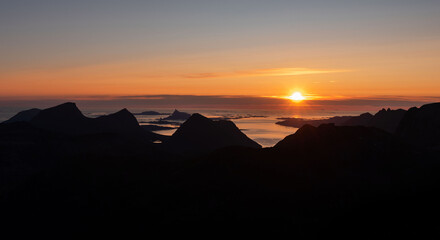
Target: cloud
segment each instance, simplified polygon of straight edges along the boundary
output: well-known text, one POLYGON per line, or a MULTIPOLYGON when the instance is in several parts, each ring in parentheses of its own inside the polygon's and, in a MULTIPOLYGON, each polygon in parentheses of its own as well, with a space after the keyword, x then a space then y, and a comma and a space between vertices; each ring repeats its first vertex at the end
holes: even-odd
POLYGON ((336 73, 343 72, 347 72, 350 70, 334 69, 322 69, 300 68, 273 68, 269 69, 258 69, 241 71, 227 72, 211 72, 188 74, 181 76, 185 78, 196 79, 221 78, 249 77, 258 76, 289 76, 304 75, 317 74, 336 73))

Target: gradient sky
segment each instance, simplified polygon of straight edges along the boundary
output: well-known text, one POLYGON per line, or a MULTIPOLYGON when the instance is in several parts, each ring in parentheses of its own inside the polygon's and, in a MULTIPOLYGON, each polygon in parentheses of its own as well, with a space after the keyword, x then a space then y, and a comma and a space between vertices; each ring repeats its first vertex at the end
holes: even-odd
POLYGON ((160 95, 195 95, 286 96, 297 90, 315 100, 331 100, 345 98, 392 98, 425 99, 440 96, 440 0, 329 1, 260 0, 174 1, 109 0, 97 1, 48 1, 0 0, 0 99, 7 100, 77 97, 160 95))

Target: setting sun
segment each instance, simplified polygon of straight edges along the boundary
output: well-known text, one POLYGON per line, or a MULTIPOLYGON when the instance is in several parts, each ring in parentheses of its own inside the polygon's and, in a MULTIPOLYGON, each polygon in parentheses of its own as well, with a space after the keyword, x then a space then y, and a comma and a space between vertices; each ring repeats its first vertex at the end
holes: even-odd
POLYGON ((289 99, 295 101, 301 101, 305 99, 305 97, 299 92, 294 92, 291 96, 287 97, 289 99))

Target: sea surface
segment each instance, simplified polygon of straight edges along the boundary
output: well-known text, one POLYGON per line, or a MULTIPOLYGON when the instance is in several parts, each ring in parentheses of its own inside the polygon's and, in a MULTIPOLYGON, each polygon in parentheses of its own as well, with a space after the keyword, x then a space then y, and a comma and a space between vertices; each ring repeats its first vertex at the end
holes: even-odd
MULTIPOLYGON (((358 115, 366 111, 332 111, 318 110, 297 112, 290 110, 248 110, 244 109, 236 110, 202 109, 179 109, 179 111, 190 113, 199 113, 210 118, 228 118, 236 124, 238 128, 242 130, 247 136, 260 144, 264 147, 271 147, 281 140, 285 137, 296 132, 297 128, 287 127, 275 124, 279 119, 277 118, 290 117, 311 118, 315 119, 336 116, 345 116, 358 115)), ((142 125, 149 125, 149 122, 164 118, 175 110, 171 109, 132 108, 128 107, 128 110, 133 113, 137 113, 145 111, 157 111, 165 115, 135 115, 138 121, 142 125)), ((113 109, 109 108, 103 109, 80 108, 83 114, 89 117, 96 117, 116 112, 121 109, 113 109)), ((0 108, 0 122, 5 121, 20 111, 28 109, 9 107, 11 108, 0 108)), ((165 135, 172 135, 177 129, 166 130, 154 131, 157 133, 165 135)), ((176 125, 159 125, 161 126, 176 127, 176 125)), ((183 123, 177 121, 176 124, 183 123)))

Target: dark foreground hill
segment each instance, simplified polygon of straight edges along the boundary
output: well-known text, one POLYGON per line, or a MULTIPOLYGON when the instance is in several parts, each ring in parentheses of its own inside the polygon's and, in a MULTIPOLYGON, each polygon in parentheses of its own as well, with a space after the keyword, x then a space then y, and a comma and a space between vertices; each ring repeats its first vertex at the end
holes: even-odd
POLYGON ((212 152, 214 150, 230 146, 241 146, 253 148, 262 148, 259 144, 252 140, 242 133, 232 121, 224 120, 211 120, 199 114, 193 114, 188 120, 184 122, 168 140, 164 144, 167 149, 183 154, 206 153, 212 152))
POLYGON ((123 135, 127 137, 142 139, 146 141, 151 142, 164 139, 164 137, 146 130, 141 127, 134 116, 126 108, 115 113, 95 118, 89 118, 83 115, 81 111, 77 107, 75 103, 68 102, 57 106, 42 110, 36 109, 32 109, 20 112, 4 123, 27 122, 36 127, 53 132, 75 136, 101 134, 116 134, 123 135))
POLYGON ((23 111, 22 111, 18 113, 8 120, 4 122, 6 123, 21 122, 29 122, 42 110, 35 108, 27 110, 23 111))
POLYGON ((408 110, 403 119, 400 123, 397 130, 397 134, 413 144, 420 146, 440 147, 440 103, 434 103, 432 104, 428 104, 418 108, 415 107, 408 110))
POLYGON ((367 124, 366 126, 370 126, 385 130, 386 131, 390 133, 395 133, 397 128, 407 111, 402 109, 392 110, 388 108, 387 110, 383 109, 376 113, 372 118, 367 124))
MULTIPOLYGON (((0 183, 0 204, 2 234, 54 235, 65 238, 76 234, 99 237, 135 234, 146 238, 154 234, 201 235, 205 236, 232 235, 239 232, 249 237, 266 233, 286 235, 303 239, 332 237, 358 239, 415 237, 420 238, 438 238, 440 168, 438 148, 423 145, 407 142, 409 133, 401 132, 402 136, 392 134, 377 128, 360 126, 336 126, 332 124, 303 127, 271 148, 253 148, 236 146, 224 147, 196 157, 186 157, 165 151, 161 145, 147 144, 140 139, 114 133, 99 133, 88 135, 73 135, 40 128, 28 122, 0 123, 0 165, 2 176, 0 183)), ((420 117, 422 123, 436 133, 436 118, 420 117)), ((194 119, 205 124, 204 130, 214 123, 197 114, 194 119)), ((419 121, 410 121, 414 126, 418 126, 419 121)))

